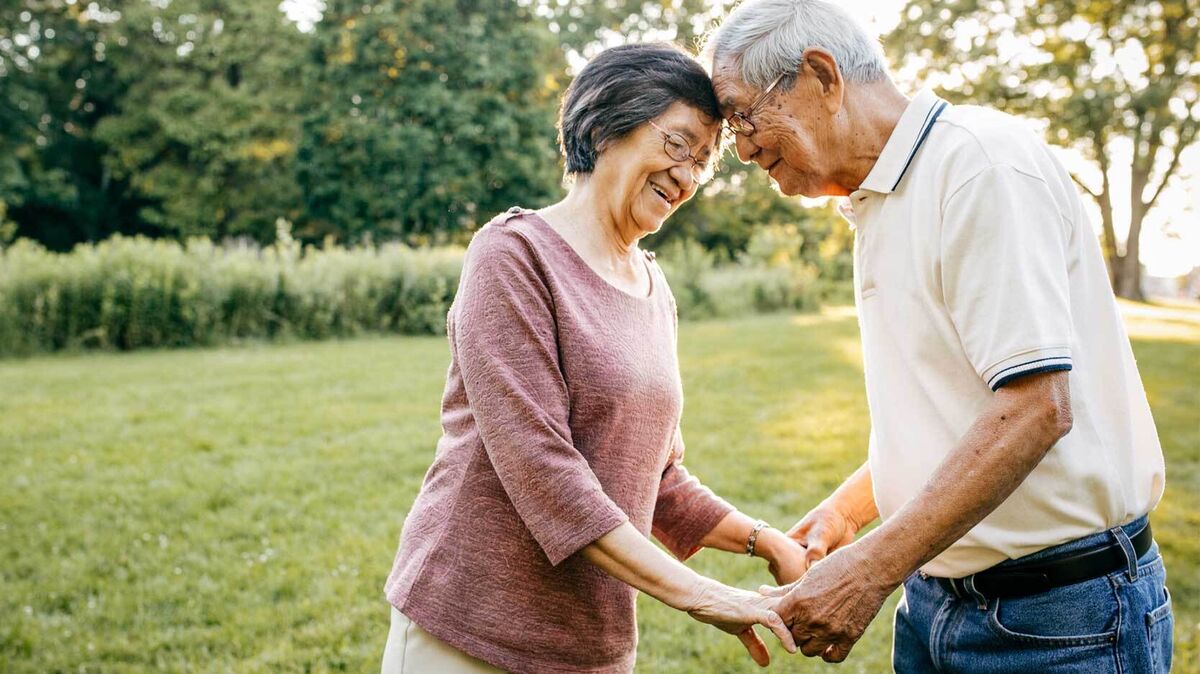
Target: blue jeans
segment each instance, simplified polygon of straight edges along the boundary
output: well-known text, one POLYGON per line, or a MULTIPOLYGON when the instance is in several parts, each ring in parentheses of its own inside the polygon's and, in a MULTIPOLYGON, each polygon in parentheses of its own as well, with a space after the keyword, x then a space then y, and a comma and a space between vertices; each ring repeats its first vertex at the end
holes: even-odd
POLYGON ((1126 525, 1003 563, 1007 566, 1064 552, 1088 549, 1117 540, 1125 551, 1128 567, 1102 577, 1019 598, 1003 599, 960 598, 944 590, 934 579, 915 574, 904 583, 904 593, 895 613, 893 668, 901 674, 922 674, 934 672, 1054 674, 1166 674, 1171 667, 1173 620, 1170 597, 1165 585, 1165 568, 1156 543, 1136 561, 1129 537, 1142 529, 1148 520, 1144 517, 1126 525))

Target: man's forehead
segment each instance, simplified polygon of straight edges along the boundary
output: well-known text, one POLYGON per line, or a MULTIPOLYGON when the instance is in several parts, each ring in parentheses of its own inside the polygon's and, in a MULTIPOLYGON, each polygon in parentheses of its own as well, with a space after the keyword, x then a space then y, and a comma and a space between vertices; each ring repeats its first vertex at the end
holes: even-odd
POLYGON ((747 87, 740 77, 735 67, 727 62, 719 63, 714 68, 712 77, 719 106, 723 113, 728 113, 746 103, 748 92, 747 87))

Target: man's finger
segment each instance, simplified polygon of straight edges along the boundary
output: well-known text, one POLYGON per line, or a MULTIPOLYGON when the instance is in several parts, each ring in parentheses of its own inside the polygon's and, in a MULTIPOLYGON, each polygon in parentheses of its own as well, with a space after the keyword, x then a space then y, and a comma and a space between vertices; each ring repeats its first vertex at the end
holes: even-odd
POLYGON ((768 666, 770 662, 770 657, 765 644, 751 626, 736 635, 743 644, 752 658, 759 666, 764 667, 768 666))
POLYGON ((803 544, 809 525, 808 521, 802 519, 790 528, 786 533, 787 536, 803 544))
POLYGON ((789 653, 794 654, 797 649, 791 633, 777 612, 770 610, 766 610, 759 620, 760 623, 772 631, 779 640, 783 646, 789 653))
POLYGON ((806 550, 805 555, 805 563, 806 571, 812 567, 816 563, 825 557, 827 553, 827 546, 824 541, 812 543, 806 550))

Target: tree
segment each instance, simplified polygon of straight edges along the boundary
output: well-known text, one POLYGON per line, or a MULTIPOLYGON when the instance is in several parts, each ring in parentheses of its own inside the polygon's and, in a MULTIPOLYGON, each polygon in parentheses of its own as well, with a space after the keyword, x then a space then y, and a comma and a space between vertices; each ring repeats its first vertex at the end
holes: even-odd
POLYGON ((171 2, 87 3, 64 0, 0 4, 0 201, 5 203, 20 235, 34 238, 55 249, 65 249, 80 241, 95 241, 116 232, 174 236, 243 234, 270 241, 277 216, 298 214, 301 201, 290 170, 297 135, 295 79, 303 45, 299 31, 281 15, 274 0, 175 0, 171 2))
POLYGON ((513 205, 542 204, 560 193, 561 168, 556 148, 554 124, 558 101, 566 85, 564 58, 552 37, 526 6, 482 0, 390 0, 369 5, 345 0, 330 0, 314 34, 306 90, 306 114, 297 171, 306 196, 308 216, 298 231, 308 237, 332 234, 351 241, 372 237, 422 239, 462 232, 513 205))
POLYGON ((128 181, 137 196, 145 202, 138 212, 139 219, 172 236, 247 236, 266 243, 273 239, 277 217, 299 217, 303 203, 291 171, 299 134, 298 114, 300 65, 304 54, 304 36, 278 11, 276 0, 174 0, 169 3, 128 3, 120 20, 110 28, 108 56, 124 89, 115 112, 97 124, 96 137, 106 145, 105 165, 116 177, 128 181))
POLYGON ((0 6, 0 201, 5 203, 20 235, 33 237, 54 248, 63 249, 81 240, 96 240, 112 232, 114 224, 129 217, 125 196, 126 186, 107 172, 102 162, 103 148, 94 137, 95 126, 111 112, 121 92, 110 63, 105 58, 104 33, 118 15, 98 6, 94 10, 60 0, 48 0, 36 3, 5 3, 0 6))
POLYGON ((1178 171, 1182 152, 1195 142, 1200 124, 1200 0, 1107 0, 1103 2, 1057 0, 910 0, 899 27, 885 38, 889 53, 898 55, 897 66, 940 86, 942 94, 950 100, 1001 106, 1007 111, 1046 120, 1048 141, 1078 150, 1099 169, 1098 184, 1076 175, 1076 183, 1095 200, 1101 214, 1104 248, 1114 289, 1123 298, 1142 299, 1139 239, 1145 218, 1178 171), (1130 185, 1128 234, 1122 248, 1116 235, 1112 179, 1117 171, 1128 172, 1130 185), (1122 141, 1132 146, 1133 162, 1122 166, 1113 158, 1122 141))

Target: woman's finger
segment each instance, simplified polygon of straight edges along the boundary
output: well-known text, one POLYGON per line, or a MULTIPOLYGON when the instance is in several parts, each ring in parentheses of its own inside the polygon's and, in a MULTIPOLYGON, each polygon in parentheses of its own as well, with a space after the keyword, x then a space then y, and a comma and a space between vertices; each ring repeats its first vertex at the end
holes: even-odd
POLYGON ((783 646, 789 653, 794 654, 797 649, 794 639, 790 631, 779 614, 772 610, 766 610, 758 621, 772 631, 779 640, 783 646))
POLYGON ((770 661, 770 656, 765 644, 752 627, 748 627, 737 634, 738 638, 743 644, 754 661, 761 667, 765 667, 769 665, 770 661))
POLYGON ((850 650, 838 644, 831 644, 822 654, 822 659, 831 663, 839 663, 845 660, 850 650))

